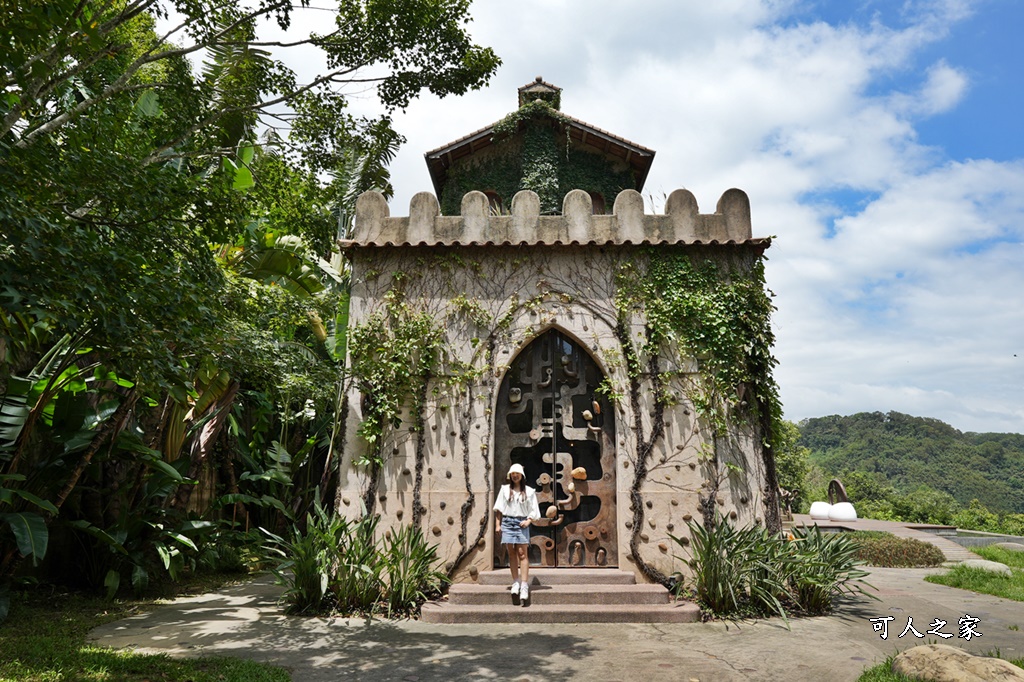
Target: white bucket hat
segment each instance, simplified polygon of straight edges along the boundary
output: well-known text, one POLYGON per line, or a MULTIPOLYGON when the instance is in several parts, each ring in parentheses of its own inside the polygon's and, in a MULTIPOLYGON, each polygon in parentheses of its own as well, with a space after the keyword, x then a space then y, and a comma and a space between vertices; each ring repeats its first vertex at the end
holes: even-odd
POLYGON ((512 464, 506 476, 506 480, 511 481, 511 473, 519 473, 525 480, 525 472, 523 467, 520 463, 512 464))

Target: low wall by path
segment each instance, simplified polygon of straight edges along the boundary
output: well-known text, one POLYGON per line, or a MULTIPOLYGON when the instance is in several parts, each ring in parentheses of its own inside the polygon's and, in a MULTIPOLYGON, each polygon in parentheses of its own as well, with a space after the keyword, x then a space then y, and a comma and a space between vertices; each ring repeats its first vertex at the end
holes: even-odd
POLYGON ((1010 542, 1024 544, 1024 537, 1010 535, 990 533, 986 533, 978 531, 959 531, 955 534, 945 536, 960 545, 968 548, 975 547, 983 547, 1002 542, 1010 542), (970 535, 962 534, 966 532, 970 535))

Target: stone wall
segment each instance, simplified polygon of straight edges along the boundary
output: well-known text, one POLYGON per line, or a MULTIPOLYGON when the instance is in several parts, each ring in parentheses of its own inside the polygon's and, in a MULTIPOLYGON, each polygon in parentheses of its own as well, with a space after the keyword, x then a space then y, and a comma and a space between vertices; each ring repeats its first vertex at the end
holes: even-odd
POLYGON ((622 346, 645 334, 641 310, 622 328, 615 302, 618 275, 626 265, 641 269, 652 248, 679 250, 702 258, 726 259, 733 268, 749 268, 768 241, 750 239, 749 203, 738 189, 725 193, 715 214, 699 215, 693 196, 682 190, 672 193, 665 215, 644 215, 640 195, 629 190, 617 197, 613 216, 591 216, 588 194, 576 191, 566 196, 562 216, 538 216, 536 196, 524 191, 516 195, 511 216, 488 216, 484 194, 472 193, 464 199, 462 217, 438 216, 436 198, 424 193, 413 198, 409 218, 390 218, 384 198, 370 192, 359 199, 355 239, 344 244, 352 264, 350 328, 362 324, 383 307, 386 295, 398 287, 407 306, 428 313, 445 332, 447 358, 428 385, 420 432, 415 415, 404 414, 401 424, 387 434, 380 471, 354 464, 367 449, 356 433, 362 416, 360 395, 350 393, 338 504, 339 513, 352 517, 367 511, 382 514, 381 529, 417 522, 438 548, 456 580, 466 580, 491 567, 496 549, 491 508, 499 479, 494 470, 493 425, 498 389, 511 361, 533 340, 550 328, 558 328, 588 350, 606 377, 616 401, 615 470, 619 567, 656 580, 684 567, 672 555, 681 553, 668 534, 687 537, 686 520, 701 518, 700 498, 713 499, 718 511, 742 525, 763 522, 777 498, 766 492, 764 457, 756 424, 739 420, 726 436, 713 437, 701 422, 688 395, 698 374, 698 362, 665 348, 658 362, 673 400, 664 409, 664 432, 652 434, 655 407, 649 376, 634 377, 639 401, 633 405, 622 346), (653 439, 646 460, 639 456, 653 439))
POLYGON ((767 239, 752 239, 749 200, 742 190, 731 189, 722 194, 714 214, 700 214, 693 194, 680 188, 669 195, 664 214, 645 214, 642 195, 633 190, 624 190, 616 197, 612 215, 593 215, 591 197, 583 190, 574 190, 565 195, 561 216, 541 216, 539 198, 533 191, 520 191, 513 197, 510 216, 491 216, 487 197, 481 192, 469 192, 463 198, 460 216, 441 216, 436 196, 426 192, 415 194, 410 203, 409 217, 390 217, 388 205, 382 195, 376 192, 367 192, 357 201, 354 239, 343 242, 343 246, 464 245, 515 245, 604 244, 612 245, 661 244, 691 245, 728 244, 767 245, 767 239))

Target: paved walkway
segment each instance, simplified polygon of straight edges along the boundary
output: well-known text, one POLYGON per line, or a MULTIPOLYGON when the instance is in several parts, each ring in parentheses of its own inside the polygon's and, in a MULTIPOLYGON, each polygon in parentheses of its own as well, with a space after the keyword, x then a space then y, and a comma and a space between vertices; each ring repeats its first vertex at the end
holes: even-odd
POLYGON ((953 527, 924 524, 910 524, 902 522, 861 519, 851 522, 838 522, 815 520, 808 515, 802 514, 794 514, 793 526, 806 526, 817 525, 821 528, 841 528, 851 530, 880 531, 888 532, 898 537, 917 539, 938 547, 944 554, 948 562, 959 562, 969 559, 975 559, 979 557, 966 548, 952 540, 924 530, 925 528, 944 529, 953 527))
POLYGON ((873 569, 869 580, 876 588, 880 601, 847 598, 834 616, 793 620, 789 630, 778 619, 751 623, 539 625, 431 625, 416 621, 372 621, 286 617, 276 602, 281 591, 267 578, 196 597, 182 598, 144 614, 99 627, 91 634, 94 642, 111 647, 130 647, 177 656, 230 655, 272 662, 287 668, 296 682, 349 680, 400 681, 511 680, 618 680, 727 682, 771 680, 856 680, 862 670, 911 645, 940 640, 936 635, 918 639, 911 632, 900 638, 909 618, 923 635, 935 618, 948 621, 943 631, 954 636, 944 642, 981 654, 998 649, 1004 658, 1024 657, 1024 631, 1024 610, 1024 604, 923 582, 923 576, 941 569, 873 569), (958 637, 958 620, 966 615, 981 619, 976 628, 982 635, 968 640, 958 637), (887 641, 874 631, 869 618, 891 615, 887 641))

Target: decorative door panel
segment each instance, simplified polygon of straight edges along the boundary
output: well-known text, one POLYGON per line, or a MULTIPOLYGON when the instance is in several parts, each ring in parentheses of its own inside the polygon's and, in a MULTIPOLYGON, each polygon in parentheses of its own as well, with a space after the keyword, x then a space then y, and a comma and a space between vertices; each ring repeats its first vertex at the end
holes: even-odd
MULTIPOLYGON (((495 415, 495 474, 500 487, 512 462, 524 465, 527 484, 537 490, 542 520, 531 527, 530 565, 569 567, 617 567, 614 410, 606 397, 596 392, 605 377, 586 350, 558 330, 551 330, 536 339, 515 358, 500 387, 495 415)), ((494 565, 507 566, 507 555, 499 547, 494 565)))

